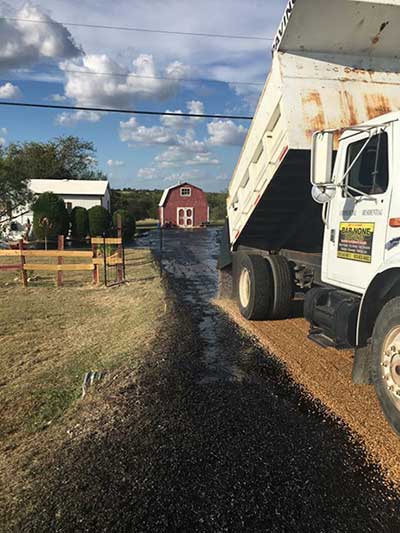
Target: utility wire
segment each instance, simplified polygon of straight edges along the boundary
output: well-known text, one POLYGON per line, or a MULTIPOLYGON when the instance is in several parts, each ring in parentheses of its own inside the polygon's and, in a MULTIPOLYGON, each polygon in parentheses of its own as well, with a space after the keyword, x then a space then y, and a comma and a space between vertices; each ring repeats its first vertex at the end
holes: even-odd
POLYGON ((51 20, 49 19, 45 20, 37 19, 27 19, 15 17, 0 17, 0 20, 19 22, 35 23, 40 24, 61 24, 65 26, 90 28, 116 30, 121 31, 128 31, 150 33, 166 34, 201 37, 211 37, 227 39, 251 40, 268 41, 273 41, 273 38, 260 36, 240 35, 194 32, 189 32, 143 28, 138 27, 116 26, 109 25, 89 24, 51 20))
POLYGON ((179 81, 191 83, 202 83, 207 82, 222 83, 238 85, 264 85, 264 82, 256 82, 236 81, 222 80, 218 79, 200 78, 194 78, 192 79, 188 78, 153 76, 140 75, 128 73, 128 74, 119 73, 103 72, 84 71, 71 69, 61 69, 61 72, 65 72, 69 73, 78 74, 100 76, 118 77, 125 78, 150 79, 158 80, 175 81, 179 81))
POLYGON ((158 111, 123 109, 113 108, 104 108, 81 106, 77 106, 48 104, 44 104, 21 102, 0 102, 0 106, 8 106, 32 108, 54 109, 61 110, 84 111, 105 112, 109 113, 132 114, 159 116, 176 116, 181 117, 202 118, 219 119, 242 120, 253 120, 252 116, 229 115, 217 114, 184 113, 171 112, 167 111, 164 112, 158 111))

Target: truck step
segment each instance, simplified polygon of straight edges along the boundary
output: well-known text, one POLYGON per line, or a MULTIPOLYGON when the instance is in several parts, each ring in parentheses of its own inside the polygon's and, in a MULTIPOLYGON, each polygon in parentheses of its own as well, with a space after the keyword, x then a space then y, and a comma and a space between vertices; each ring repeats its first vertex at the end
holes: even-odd
POLYGON ((311 330, 308 336, 309 339, 314 342, 320 346, 324 348, 334 348, 337 350, 349 349, 348 345, 342 344, 337 344, 334 340, 330 338, 326 335, 320 330, 311 330))
POLYGON ((336 347, 335 342, 323 333, 319 329, 317 330, 311 330, 308 336, 308 338, 317 344, 324 348, 336 347))

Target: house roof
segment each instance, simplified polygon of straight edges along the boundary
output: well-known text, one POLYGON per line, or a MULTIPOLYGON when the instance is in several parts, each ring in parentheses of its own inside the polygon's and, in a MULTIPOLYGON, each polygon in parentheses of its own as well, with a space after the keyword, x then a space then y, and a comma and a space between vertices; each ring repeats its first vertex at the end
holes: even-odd
POLYGON ((33 193, 38 194, 46 192, 52 192, 61 195, 72 195, 95 196, 102 196, 106 193, 109 183, 105 180, 100 181, 96 180, 70 180, 40 179, 34 179, 30 181, 30 188, 33 193))
POLYGON ((185 182, 183 183, 179 183, 164 190, 159 204, 159 207, 163 207, 167 199, 169 192, 174 189, 178 187, 182 187, 187 186, 197 189, 201 190, 200 188, 189 183, 185 182))

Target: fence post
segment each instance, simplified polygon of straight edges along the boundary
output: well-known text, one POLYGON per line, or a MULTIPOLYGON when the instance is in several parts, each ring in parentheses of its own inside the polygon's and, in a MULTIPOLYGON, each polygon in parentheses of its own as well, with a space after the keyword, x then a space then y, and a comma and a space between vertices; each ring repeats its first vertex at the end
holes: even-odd
MULTIPOLYGON (((64 276, 63 272, 59 270, 57 273, 57 286, 59 287, 63 287, 64 277, 64 276)), ((64 251, 64 235, 59 235, 58 238, 58 251, 64 251)), ((58 265, 62 265, 64 263, 64 259, 62 255, 57 258, 58 260, 58 265)))
POLYGON ((19 241, 20 261, 22 276, 23 287, 27 287, 28 285, 28 279, 27 272, 24 268, 25 264, 25 259, 23 245, 23 241, 21 238, 19 241))
POLYGON ((106 235, 107 234, 103 233, 103 254, 104 262, 103 260, 104 268, 104 285, 107 286, 107 259, 106 240, 106 235))
MULTIPOLYGON (((122 218, 120 214, 117 214, 117 235, 120 240, 121 238, 121 243, 118 244, 117 250, 117 254, 118 258, 122 260, 123 259, 122 244, 122 237, 123 239, 122 230, 122 218)), ((119 264, 117 264, 117 282, 120 283, 123 281, 123 265, 119 264)))
POLYGON ((159 253, 160 273, 161 278, 163 275, 163 227, 160 222, 159 227, 159 253))
MULTIPOLYGON (((97 285, 98 283, 99 285, 100 278, 99 280, 100 276, 99 266, 96 261, 95 263, 94 261, 93 278, 93 283, 97 285)), ((92 246, 93 260, 96 260, 98 257, 97 248, 97 244, 93 244, 92 242, 92 246)))

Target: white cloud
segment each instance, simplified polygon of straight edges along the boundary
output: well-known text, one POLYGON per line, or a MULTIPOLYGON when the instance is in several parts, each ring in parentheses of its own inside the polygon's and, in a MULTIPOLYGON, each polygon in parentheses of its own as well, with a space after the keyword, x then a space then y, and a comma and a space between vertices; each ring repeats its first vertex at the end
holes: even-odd
POLYGON ((161 168, 178 168, 184 166, 215 165, 219 165, 219 161, 215 158, 211 152, 203 151, 196 151, 195 147, 187 145, 188 146, 171 146, 166 150, 157 156, 155 158, 155 163, 161 168))
POLYGON ((56 94, 52 94, 54 95, 50 95, 49 99, 52 101, 57 102, 63 102, 67 100, 67 97, 64 95, 56 94))
POLYGON ((9 82, 8 82, 3 85, 0 85, 0 99, 13 99, 22 96, 20 89, 16 86, 9 82))
POLYGON ((8 132, 7 128, 2 127, 1 129, 0 127, 0 148, 6 144, 6 136, 8 133, 8 132))
POLYGON ((176 78, 184 77, 188 71, 188 67, 176 61, 166 66, 161 73, 157 70, 152 55, 141 54, 133 61, 131 70, 125 68, 105 54, 88 54, 79 61, 65 61, 60 64, 60 68, 64 71, 66 76, 65 95, 76 101, 78 105, 84 105, 118 107, 128 106, 133 102, 140 100, 164 100, 174 95, 179 87, 180 83, 176 78), (110 73, 114 76, 104 76, 103 73, 110 73), (169 79, 155 79, 158 77, 165 77, 169 79))
MULTIPOLYGON (((190 166, 219 165, 219 161, 209 149, 206 141, 197 139, 194 125, 189 118, 179 117, 161 117, 160 122, 164 125, 147 127, 139 124, 135 117, 130 118, 127 122, 120 121, 120 139, 132 146, 136 144, 140 144, 148 146, 161 145, 165 145, 169 147, 154 158, 154 164, 156 168, 176 168, 182 166, 190 166), (165 120, 170 118, 178 119, 175 121, 165 120)), ((189 111, 202 113, 204 109, 203 103, 199 101, 191 101, 186 103, 189 111)))
POLYGON ((145 144, 146 145, 171 144, 175 144, 178 142, 176 133, 168 128, 161 126, 155 126, 147 127, 138 124, 136 118, 132 117, 127 122, 120 122, 120 139, 125 142, 145 144))
POLYGON ((235 124, 232 120, 217 120, 207 124, 207 129, 210 136, 207 143, 213 146, 234 145, 242 145, 248 130, 244 126, 235 124))
POLYGON ((149 179, 159 178, 159 174, 158 169, 154 168, 150 167, 152 168, 140 168, 137 173, 138 178, 149 179))
POLYGON ((76 125, 78 122, 85 121, 94 123, 100 121, 101 117, 102 117, 102 113, 90 111, 79 110, 75 112, 64 112, 57 116, 56 121, 57 125, 70 127, 76 125))
MULTIPOLYGON (((203 102, 197 100, 193 100, 188 102, 187 103, 188 112, 192 114, 204 114, 204 106, 203 102)), ((202 118, 198 117, 192 117, 190 121, 195 122, 203 120, 202 118)))
POLYGON ((3 1, 0 5, 0 15, 14 18, 20 20, 0 20, 0 69, 18 68, 32 64, 43 60, 72 58, 81 54, 81 50, 75 43, 68 29, 53 20, 39 7, 27 3, 19 10, 15 9, 9 4, 3 1), (28 20, 39 20, 50 23, 33 23, 28 20))
MULTIPOLYGON (((185 123, 185 117, 173 116, 160 116, 160 121, 162 125, 168 128, 176 129, 178 130, 184 127, 185 123)), ((167 109, 166 112, 172 113, 173 112, 177 114, 182 114, 182 111, 180 110, 171 111, 167 109)))
MULTIPOLYGON (((246 105, 247 109, 255 110, 262 91, 262 85, 246 85, 230 84, 230 87, 234 90, 235 94, 243 99, 246 105)), ((262 75, 258 76, 261 80, 262 75)))
POLYGON ((110 167, 121 167, 125 165, 125 163, 123 161, 119 160, 114 160, 110 159, 107 161, 107 165, 110 167))

